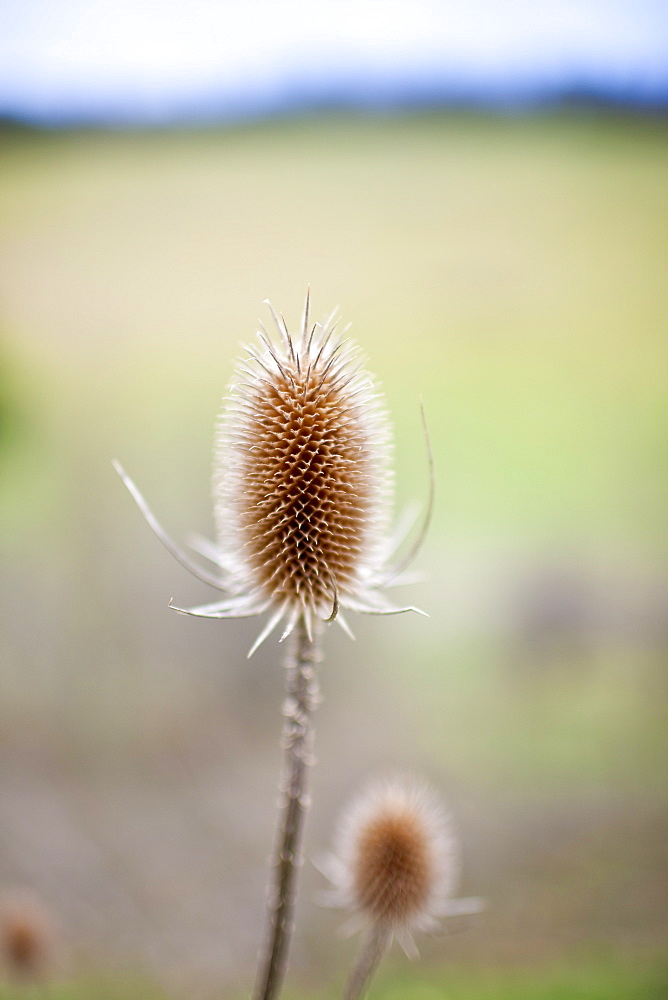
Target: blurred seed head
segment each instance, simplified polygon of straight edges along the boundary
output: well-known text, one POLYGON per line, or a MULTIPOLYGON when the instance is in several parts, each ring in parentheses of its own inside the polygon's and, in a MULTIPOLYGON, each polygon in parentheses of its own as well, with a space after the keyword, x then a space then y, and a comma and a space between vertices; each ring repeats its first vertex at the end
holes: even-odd
POLYGON ((335 851, 327 872, 334 885, 336 902, 364 917, 366 922, 383 925, 401 937, 409 937, 411 931, 433 929, 438 918, 447 912, 449 899, 457 881, 459 865, 457 844, 445 811, 429 788, 421 783, 393 780, 372 785, 353 801, 343 818, 338 833, 335 851))
POLYGON ((26 890, 22 890, 3 896, 0 900, 0 939, 3 958, 11 974, 20 978, 41 978, 48 970, 53 958, 54 936, 52 922, 44 905, 36 896, 26 890))

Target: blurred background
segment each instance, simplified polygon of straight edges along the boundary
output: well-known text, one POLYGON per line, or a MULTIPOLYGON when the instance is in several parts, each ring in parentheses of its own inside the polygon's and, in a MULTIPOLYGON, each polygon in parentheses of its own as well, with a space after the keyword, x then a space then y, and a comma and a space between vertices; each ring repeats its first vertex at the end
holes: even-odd
MULTIPOLYGON (((397 509, 426 498, 428 478, 418 399, 424 400, 436 460, 437 502, 432 531, 417 563, 426 578, 404 594, 432 615, 354 620, 355 644, 334 629, 327 634, 307 856, 317 860, 348 797, 371 775, 397 771, 425 774, 448 801, 463 843, 463 892, 487 898, 488 913, 423 942, 420 964, 393 953, 375 987, 378 998, 657 1000, 668 995, 666 878, 668 830, 665 725, 668 638, 667 487, 668 13, 662 0, 446 3, 435 0, 270 2, 8 0, 0 12, 0 448, 1 488, 0 855, 4 997, 25 995, 21 980, 48 976, 54 998, 244 997, 252 980, 274 819, 283 674, 274 640, 245 662, 259 622, 209 622, 175 615, 166 605, 210 600, 153 538, 110 465, 120 458, 172 535, 211 534, 210 457, 214 421, 242 341, 251 340, 268 296, 295 326, 310 282, 314 314, 322 319, 337 303, 385 388, 396 436, 397 509)), ((344 917, 314 904, 324 879, 306 864, 290 980, 293 997, 335 998, 357 944, 338 935, 344 917)))

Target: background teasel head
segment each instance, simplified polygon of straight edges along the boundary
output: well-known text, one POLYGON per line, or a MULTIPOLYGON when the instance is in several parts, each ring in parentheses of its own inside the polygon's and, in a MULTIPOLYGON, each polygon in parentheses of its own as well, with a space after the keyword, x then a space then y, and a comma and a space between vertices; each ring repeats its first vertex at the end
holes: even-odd
POLYGON ((389 614, 419 609, 393 606, 380 591, 384 586, 398 582, 408 559, 398 566, 390 564, 394 546, 388 535, 392 501, 391 432, 375 379, 363 368, 358 347, 337 330, 336 312, 325 323, 310 324, 308 294, 300 332, 295 337, 270 305, 277 332, 273 339, 262 326, 256 345, 248 346, 232 380, 216 433, 213 482, 217 543, 200 542, 199 549, 216 567, 216 576, 199 570, 165 535, 132 482, 118 469, 153 529, 176 556, 202 579, 227 593, 225 599, 207 605, 175 610, 208 618, 243 617, 268 612, 270 616, 251 653, 281 621, 284 639, 300 620, 311 638, 319 620, 336 621, 350 633, 341 608, 372 614, 389 614))
POLYGON ((352 802, 342 818, 336 839, 334 852, 321 867, 334 886, 328 897, 331 903, 353 911, 352 929, 360 925, 377 926, 397 937, 410 957, 416 954, 412 932, 437 930, 439 917, 478 912, 483 906, 478 898, 452 900, 452 894, 458 882, 460 867, 459 845, 447 813, 433 791, 422 782, 393 779, 373 783, 352 802))
POLYGON ((26 889, 5 893, 0 899, 0 959, 6 966, 12 978, 24 980, 38 980, 53 971, 56 954, 56 938, 50 914, 41 899, 26 889))

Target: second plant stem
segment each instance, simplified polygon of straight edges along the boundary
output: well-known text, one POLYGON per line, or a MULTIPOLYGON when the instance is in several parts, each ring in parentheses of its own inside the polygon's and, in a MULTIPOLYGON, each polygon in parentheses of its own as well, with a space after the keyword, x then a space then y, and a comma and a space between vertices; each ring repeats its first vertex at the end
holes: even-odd
POLYGON ((367 931, 367 935, 358 958, 344 989, 343 1000, 360 1000, 365 994, 371 980, 391 942, 392 936, 391 928, 382 924, 374 924, 367 931))
POLYGON ((316 668, 319 657, 318 641, 309 638, 301 619, 296 627, 287 664, 287 688, 284 706, 283 746, 284 756, 279 819, 270 886, 267 899, 267 932, 260 958, 253 1000, 275 1000, 279 995, 287 968, 288 953, 292 934, 298 870, 301 866, 304 822, 308 808, 307 774, 312 761, 313 731, 312 715, 318 700, 316 668))

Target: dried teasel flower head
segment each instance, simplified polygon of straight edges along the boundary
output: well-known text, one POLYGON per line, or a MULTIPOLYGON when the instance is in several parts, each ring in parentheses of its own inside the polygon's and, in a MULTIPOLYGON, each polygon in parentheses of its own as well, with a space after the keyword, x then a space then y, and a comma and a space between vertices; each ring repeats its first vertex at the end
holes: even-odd
POLYGON ((6 894, 0 901, 0 950, 12 975, 22 978, 38 978, 45 974, 53 959, 54 934, 51 920, 42 902, 34 895, 26 890, 6 894))
MULTIPOLYGON (((270 305, 277 332, 272 338, 263 327, 237 366, 217 429, 214 456, 213 490, 218 543, 199 542, 197 548, 215 567, 215 575, 200 569, 164 535, 131 480, 117 467, 153 529, 177 557, 197 575, 226 593, 224 600, 190 609, 175 608, 185 613, 214 618, 243 617, 269 612, 269 620, 250 653, 282 621, 284 639, 301 619, 311 636, 318 620, 337 621, 349 632, 342 608, 373 614, 388 614, 417 609, 392 606, 381 589, 399 581, 407 560, 391 565, 394 544, 388 536, 392 491, 390 428, 375 379, 363 367, 358 348, 338 330, 335 312, 323 323, 310 324, 308 295, 300 331, 295 336, 270 305)), ((431 497, 422 534, 431 512, 431 497)))
POLYGON ((235 590, 248 596, 251 608, 282 610, 290 628, 301 614, 309 621, 340 616, 339 606, 372 612, 384 608, 375 591, 381 583, 387 551, 386 537, 391 496, 390 431, 374 379, 359 365, 359 353, 355 345, 336 336, 334 320, 310 326, 306 311, 300 337, 293 337, 281 319, 274 314, 280 338, 272 342, 263 330, 238 367, 220 423, 214 459, 214 497, 220 549, 235 590))
POLYGON ((415 954, 412 932, 435 930, 441 917, 480 911, 482 903, 477 899, 451 899, 459 877, 459 848, 448 814, 429 787, 419 782, 395 779, 374 783, 353 801, 341 821, 333 855, 328 858, 323 869, 334 886, 329 902, 354 911, 353 928, 359 923, 379 926, 397 937, 409 955, 415 954))

